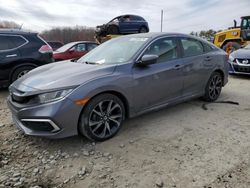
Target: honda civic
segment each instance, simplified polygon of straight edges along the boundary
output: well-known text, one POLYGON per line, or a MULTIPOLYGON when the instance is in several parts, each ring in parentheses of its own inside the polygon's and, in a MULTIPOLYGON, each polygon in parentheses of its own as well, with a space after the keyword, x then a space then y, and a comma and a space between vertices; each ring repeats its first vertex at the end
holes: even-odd
POLYGON ((10 94, 8 98, 8 104, 13 116, 14 123, 27 135, 39 136, 51 138, 61 138, 80 134, 92 140, 103 141, 113 137, 120 129, 126 118, 134 117, 147 112, 157 110, 181 102, 200 97, 209 102, 214 101, 219 97, 223 86, 228 82, 228 58, 225 52, 204 40, 184 34, 170 33, 145 33, 124 36, 113 39, 102 44, 75 62, 67 61, 45 65, 31 71, 13 83, 9 88, 10 94))

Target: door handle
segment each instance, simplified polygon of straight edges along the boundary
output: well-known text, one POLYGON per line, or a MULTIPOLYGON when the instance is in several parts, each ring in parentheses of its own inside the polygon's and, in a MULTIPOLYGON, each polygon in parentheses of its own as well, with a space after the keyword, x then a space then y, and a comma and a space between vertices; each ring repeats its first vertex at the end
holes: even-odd
POLYGON ((179 64, 175 65, 174 68, 175 70, 179 70, 182 66, 179 64))
POLYGON ((15 57, 18 55, 16 54, 9 54, 11 55, 6 55, 6 58, 15 57))
POLYGON ((206 58, 205 56, 205 61, 211 61, 213 59, 209 56, 207 56, 206 58))

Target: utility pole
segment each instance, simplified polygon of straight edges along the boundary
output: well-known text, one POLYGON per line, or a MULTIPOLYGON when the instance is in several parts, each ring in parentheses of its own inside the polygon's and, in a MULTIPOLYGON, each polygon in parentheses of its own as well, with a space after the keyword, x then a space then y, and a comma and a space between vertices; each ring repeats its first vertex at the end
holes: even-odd
POLYGON ((163 30, 163 10, 161 10, 161 33, 163 30))

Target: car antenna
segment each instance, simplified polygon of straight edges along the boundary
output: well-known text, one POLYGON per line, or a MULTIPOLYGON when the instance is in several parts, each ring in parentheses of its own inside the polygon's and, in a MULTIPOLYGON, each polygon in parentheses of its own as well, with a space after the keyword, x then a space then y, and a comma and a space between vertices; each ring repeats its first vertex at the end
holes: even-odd
POLYGON ((19 28, 19 30, 21 30, 23 25, 23 23, 22 23, 19 28))

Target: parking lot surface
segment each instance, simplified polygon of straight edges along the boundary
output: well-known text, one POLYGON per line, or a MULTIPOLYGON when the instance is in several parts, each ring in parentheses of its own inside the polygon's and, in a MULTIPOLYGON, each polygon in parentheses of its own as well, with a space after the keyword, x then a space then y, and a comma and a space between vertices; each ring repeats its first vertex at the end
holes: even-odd
POLYGON ((11 115, 6 105, 7 89, 0 89, 0 187, 30 187, 34 186, 47 187, 88 187, 92 188, 105 187, 133 187, 137 188, 166 187, 190 188, 197 187, 218 187, 246 188, 250 187, 250 81, 250 77, 230 76, 229 83, 223 90, 219 101, 230 101, 239 102, 239 105, 223 103, 213 103, 206 105, 207 111, 202 106, 204 102, 198 99, 184 103, 126 121, 123 127, 117 136, 103 143, 93 143, 79 136, 58 140, 51 140, 26 136, 12 124, 11 115))

